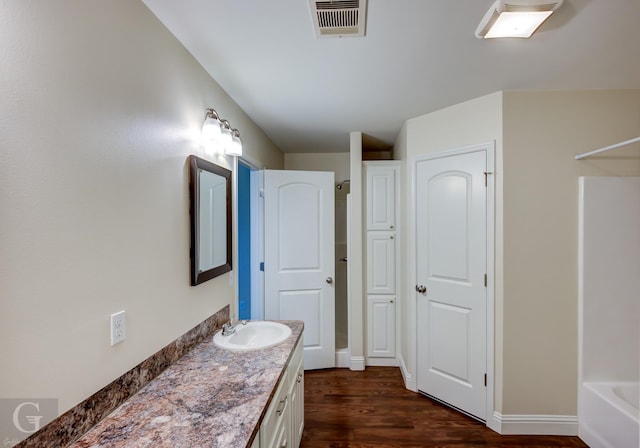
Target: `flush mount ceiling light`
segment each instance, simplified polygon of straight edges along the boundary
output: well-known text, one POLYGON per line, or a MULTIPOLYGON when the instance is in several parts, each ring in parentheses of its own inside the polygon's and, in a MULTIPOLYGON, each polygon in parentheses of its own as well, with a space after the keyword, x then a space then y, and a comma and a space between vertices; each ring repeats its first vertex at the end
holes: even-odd
POLYGON ((562 5, 563 0, 497 0, 485 15, 479 25, 476 31, 476 37, 485 39, 511 37, 526 38, 530 37, 547 18, 562 5))

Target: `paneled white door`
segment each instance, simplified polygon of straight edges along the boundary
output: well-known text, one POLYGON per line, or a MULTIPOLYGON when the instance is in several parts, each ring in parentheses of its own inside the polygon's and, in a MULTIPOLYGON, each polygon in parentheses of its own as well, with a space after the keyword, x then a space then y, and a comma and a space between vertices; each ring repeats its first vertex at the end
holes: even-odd
POLYGON ((304 320, 304 370, 335 367, 335 295, 334 280, 335 276, 334 195, 334 172, 285 171, 265 170, 264 176, 265 248, 265 320, 304 320))
POLYGON ((486 333, 487 293, 485 282, 487 259, 487 193, 484 174, 487 169, 487 152, 485 148, 465 153, 418 161, 416 167, 416 271, 418 375, 418 389, 423 392, 480 419, 485 420, 487 396, 485 382, 487 352, 486 333))

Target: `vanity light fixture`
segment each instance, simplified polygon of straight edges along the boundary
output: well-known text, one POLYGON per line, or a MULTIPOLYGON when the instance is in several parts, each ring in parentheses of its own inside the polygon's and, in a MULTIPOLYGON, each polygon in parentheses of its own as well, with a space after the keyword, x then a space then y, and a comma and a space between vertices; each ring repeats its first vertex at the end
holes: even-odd
POLYGON ((220 144, 222 149, 226 153, 231 146, 233 137, 232 133, 232 129, 228 120, 222 120, 221 122, 222 128, 220 140, 220 144))
POLYGON ((218 113, 211 107, 206 110, 205 120, 202 127, 201 138, 202 144, 209 152, 216 152, 216 149, 228 155, 237 156, 242 156, 242 145, 239 130, 231 128, 229 121, 225 119, 221 119, 218 113))
POLYGON ((242 142, 240 138, 240 132, 236 129, 232 129, 232 143, 226 149, 226 154, 236 156, 242 156, 242 142))
POLYGON ((220 139, 221 133, 220 119, 217 113, 214 109, 206 109, 205 120, 202 127, 201 136, 202 145, 208 150, 213 152, 218 141, 220 139))
POLYGON ((485 15, 479 25, 476 31, 476 37, 485 39, 510 37, 529 38, 550 15, 562 5, 563 0, 496 0, 489 10, 485 15))

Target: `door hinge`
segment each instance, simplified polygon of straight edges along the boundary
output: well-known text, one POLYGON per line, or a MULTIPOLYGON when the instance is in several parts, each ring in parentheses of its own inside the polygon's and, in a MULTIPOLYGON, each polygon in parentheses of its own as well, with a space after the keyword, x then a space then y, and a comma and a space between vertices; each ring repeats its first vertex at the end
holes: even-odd
POLYGON ((487 384, 487 375, 485 372, 484 377, 484 385, 486 388, 487 384))
POLYGON ((486 273, 484 275, 484 286, 487 287, 488 281, 488 277, 486 273))
POLYGON ((259 196, 260 198, 264 198, 264 191, 263 189, 259 189, 259 196))
POLYGON ((263 272, 264 272, 265 268, 265 266, 264 262, 260 262, 259 266, 259 270, 263 272))
POLYGON ((488 185, 488 175, 493 174, 490 172, 486 172, 485 170, 484 175, 484 179, 485 187, 489 186, 488 185))

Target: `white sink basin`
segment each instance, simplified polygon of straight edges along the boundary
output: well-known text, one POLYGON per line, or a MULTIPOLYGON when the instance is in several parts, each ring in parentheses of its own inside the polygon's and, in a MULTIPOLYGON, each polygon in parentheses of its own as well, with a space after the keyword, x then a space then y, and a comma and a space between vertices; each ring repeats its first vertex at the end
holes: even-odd
POLYGON ((287 326, 281 323, 266 321, 251 321, 244 324, 238 324, 235 328, 235 333, 224 337, 221 330, 214 335, 213 341, 215 345, 226 350, 237 351, 243 351, 263 349, 275 346, 285 341, 291 334, 291 329, 287 326))

